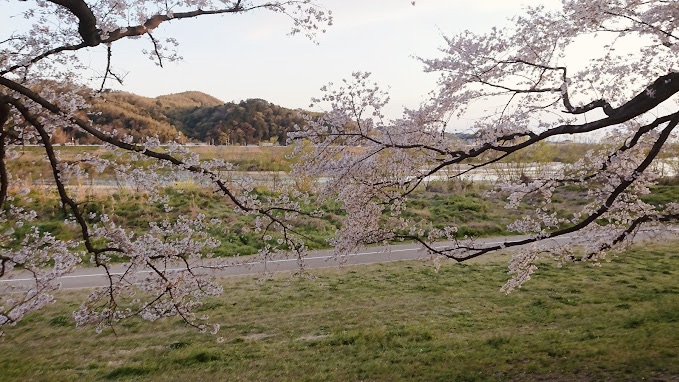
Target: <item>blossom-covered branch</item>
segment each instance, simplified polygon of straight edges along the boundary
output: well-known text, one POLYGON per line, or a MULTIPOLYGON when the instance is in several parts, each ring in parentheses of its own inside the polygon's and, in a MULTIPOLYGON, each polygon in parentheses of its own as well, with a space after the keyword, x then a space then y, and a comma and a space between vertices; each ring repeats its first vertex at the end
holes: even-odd
MULTIPOLYGON (((82 52, 105 48, 107 57, 104 77, 98 87, 103 90, 109 77, 120 79, 112 72, 113 46, 126 39, 147 35, 151 37, 149 54, 160 63, 180 57, 172 49, 176 44, 173 38, 161 40, 158 36, 166 23, 213 15, 238 14, 264 10, 280 13, 292 20, 291 34, 304 33, 311 39, 332 23, 331 13, 309 0, 268 1, 234 0, 143 1, 139 0, 113 1, 49 0, 31 5, 22 14, 26 21, 24 30, 14 31, 0 43, 0 261, 0 279, 16 278, 19 268, 29 273, 34 283, 26 289, 7 282, 0 284, 0 326, 18 322, 24 315, 53 301, 50 292, 59 288, 58 278, 73 272, 78 263, 88 260, 105 271, 109 285, 94 292, 74 316, 78 325, 93 324, 99 328, 129 317, 140 317, 151 320, 169 316, 179 316, 192 326, 207 330, 206 321, 193 313, 204 297, 221 294, 221 287, 212 280, 214 271, 232 265, 234 261, 218 261, 210 257, 219 242, 207 232, 222 222, 201 215, 153 222, 147 227, 131 230, 118 226, 107 213, 91 211, 86 200, 68 187, 69 180, 81 178, 92 167, 98 172, 109 171, 140 184, 150 202, 166 200, 163 191, 169 179, 193 178, 202 186, 224 197, 224 202, 240 214, 256 216, 252 229, 264 236, 276 235, 280 240, 266 246, 261 255, 268 258, 290 250, 300 259, 307 251, 302 235, 290 224, 301 212, 305 194, 293 189, 282 189, 279 196, 262 199, 247 181, 223 180, 219 172, 230 165, 220 160, 203 161, 176 142, 162 147, 156 137, 138 140, 104 131, 94 124, 87 112, 91 102, 99 96, 81 77, 89 64, 79 62, 82 52), (38 214, 20 202, 29 200, 21 175, 11 172, 7 163, 19 157, 18 151, 27 142, 42 148, 61 207, 65 226, 76 227, 80 239, 64 240, 37 228, 38 214), (82 153, 77 161, 63 161, 52 139, 58 128, 74 129, 105 146, 119 161, 82 153), (111 272, 112 263, 123 263, 123 272, 111 272)), ((231 228, 227 226, 219 227, 224 233, 231 228)))
POLYGON ((676 4, 664 1, 624 1, 564 0, 560 10, 528 7, 505 28, 493 28, 487 35, 465 32, 446 38, 441 57, 421 60, 426 71, 440 73, 438 88, 429 101, 417 109, 405 110, 402 118, 386 121, 382 114, 389 97, 362 72, 341 83, 323 88, 325 95, 317 101, 331 111, 296 134, 304 160, 297 170, 301 173, 330 178, 321 194, 341 199, 349 215, 336 243, 338 255, 363 245, 409 239, 419 242, 432 256, 444 256, 463 261, 509 247, 523 247, 510 264, 511 281, 503 288, 508 291, 520 286, 533 273, 540 252, 563 261, 575 259, 594 261, 627 242, 640 227, 675 223, 678 205, 651 206, 641 199, 658 177, 648 169, 672 139, 678 122, 679 73, 676 4), (461 177, 469 171, 507 160, 540 142, 570 139, 579 136, 604 138, 607 144, 572 164, 563 163, 558 169, 499 186, 508 197, 508 208, 515 208, 530 197, 532 211, 508 228, 528 236, 496 245, 482 245, 459 236, 456 226, 434 229, 431 223, 403 217, 409 194, 433 176, 461 177), (578 190, 585 203, 567 216, 557 215, 552 199, 555 192, 568 187, 578 190), (577 233, 569 245, 550 248, 551 239, 577 233), (635 44, 634 52, 616 55, 616 47, 625 48, 635 44), (471 139, 457 139, 453 129, 463 129, 471 139), (370 229, 358 230, 353 225, 357 223, 370 229), (582 245, 582 256, 573 254, 582 245))

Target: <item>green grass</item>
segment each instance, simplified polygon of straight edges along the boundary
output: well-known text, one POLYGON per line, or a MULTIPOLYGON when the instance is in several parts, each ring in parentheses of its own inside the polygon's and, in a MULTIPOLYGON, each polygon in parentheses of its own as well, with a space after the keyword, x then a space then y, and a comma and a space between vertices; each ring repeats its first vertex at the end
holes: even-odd
MULTIPOLYGON (((202 189, 188 182, 166 192, 170 198, 171 213, 166 212, 163 205, 147 203, 144 196, 127 189, 104 191, 88 186, 89 179, 82 179, 76 188, 71 191, 85 207, 87 211, 108 213, 116 223, 139 233, 148 229, 149 222, 165 219, 173 220, 179 215, 194 216, 204 212, 210 218, 221 218, 230 229, 226 234, 216 228, 213 233, 221 239, 221 245, 214 251, 217 256, 249 255, 256 252, 263 247, 262 237, 244 228, 253 218, 234 215, 232 203, 225 197, 202 189)), ((504 207, 506 194, 486 195, 489 185, 456 180, 431 182, 409 196, 408 209, 403 216, 417 222, 426 230, 431 227, 457 226, 457 236, 483 237, 512 234, 507 229, 508 225, 540 205, 540 201, 529 196, 518 210, 508 210, 504 207)), ((221 158, 236 165, 239 170, 289 170, 291 160, 287 158, 293 148, 279 147, 190 146, 190 150, 207 159, 221 158)), ((27 208, 39 212, 39 228, 62 239, 78 239, 78 228, 65 226, 63 210, 55 191, 33 186, 30 196, 32 201, 23 203, 27 208)), ((296 229, 307 238, 307 245, 313 249, 324 248, 340 226, 344 212, 329 203, 319 207, 327 212, 326 217, 300 219, 296 229)), ((49 166, 40 158, 44 156, 40 147, 28 146, 21 149, 20 157, 8 164, 12 173, 20 173, 29 186, 44 185, 50 174, 49 166)), ((587 200, 583 195, 586 191, 581 187, 568 187, 559 190, 550 205, 559 218, 572 218, 574 211, 578 211, 587 200)), ((679 184, 668 183, 652 188, 651 194, 644 196, 644 200, 657 206, 679 200, 679 184)), ((78 154, 86 152, 114 160, 114 154, 100 146, 58 146, 64 161, 75 161, 78 154)), ((556 146, 537 146, 535 153, 523 158, 530 161, 545 157, 556 146)), ((26 226, 16 231, 16 237, 26 233, 30 227, 26 226)), ((103 174, 95 175, 112 180, 111 170, 103 174)), ((115 160, 124 163, 130 158, 123 156, 115 160)))
POLYGON ((651 193, 643 197, 644 201, 655 206, 657 206, 669 203, 675 203, 679 202, 679 185, 675 184, 670 185, 659 185, 651 187, 651 193))
MULTIPOLYGON (((167 213, 163 203, 148 203, 146 194, 123 189, 116 192, 85 195, 81 198, 85 212, 107 213, 116 224, 138 233, 148 231, 150 222, 164 220, 175 221, 180 215, 194 217, 199 213, 205 214, 208 219, 219 218, 228 229, 215 228, 211 233, 222 242, 214 251, 217 256, 249 255, 255 253, 264 246, 262 235, 244 228, 254 220, 253 216, 239 215, 233 212, 234 205, 220 194, 186 183, 173 188, 168 187, 164 192, 169 198, 168 205, 173 209, 167 213)), ((414 193, 409 203, 410 208, 404 216, 418 220, 435 219, 437 227, 445 225, 458 225, 460 236, 468 235, 477 237, 507 234, 505 226, 519 217, 519 212, 496 207, 500 200, 485 200, 477 188, 460 194, 426 191, 414 193)), ((16 203, 38 213, 39 228, 61 239, 79 239, 78 228, 64 224, 64 214, 55 191, 33 189, 27 198, 17 198, 16 203)), ((307 238, 307 245, 312 249, 328 248, 327 243, 342 223, 344 212, 337 202, 328 202, 319 207, 326 213, 321 217, 301 217, 295 222, 296 230, 307 238)), ((26 225, 16 231, 17 242, 31 228, 26 225)), ((303 206, 310 209, 318 207, 303 206)), ((269 192, 259 190, 264 194, 269 192)))
POLYGON ((479 237, 497 235, 504 235, 509 233, 506 228, 508 224, 519 218, 520 214, 516 211, 508 210, 502 207, 503 201, 496 197, 484 197, 480 194, 482 186, 476 186, 474 190, 463 191, 458 193, 445 191, 439 192, 426 191, 413 194, 408 203, 408 208, 404 215, 415 220, 432 221, 435 228, 442 228, 446 226, 457 226, 459 237, 470 236, 479 237))
POLYGON ((430 263, 404 262, 313 271, 315 278, 292 278, 284 273, 260 284, 252 277, 226 279, 223 297, 208 301, 202 310, 222 325, 223 343, 185 327, 179 320, 165 320, 154 323, 131 321, 97 336, 91 328, 76 332, 68 318, 85 294, 84 290, 59 292, 58 303, 28 317, 0 337, 0 380, 38 380, 42 381, 107 380, 195 381, 200 380, 259 381, 528 381, 601 381, 678 380, 679 372, 679 310, 679 254, 676 241, 667 245, 642 245, 599 267, 574 263, 558 269, 551 263, 541 264, 538 273, 523 289, 508 296, 497 291, 507 278, 503 256, 467 264, 445 263, 438 274, 430 263))
MULTIPOLYGON (((145 195, 129 190, 121 190, 117 192, 86 195, 82 198, 86 211, 107 213, 115 223, 139 233, 148 230, 149 222, 166 219, 173 221, 180 215, 193 217, 200 213, 205 213, 208 219, 217 218, 223 221, 227 231, 216 228, 210 233, 221 240, 220 246, 214 250, 216 256, 250 255, 263 247, 262 235, 244 228, 255 218, 235 214, 231 203, 225 197, 189 183, 165 190, 172 211, 167 213, 162 203, 148 203, 145 195)), ((437 228, 450 225, 458 227, 457 236, 486 237, 513 234, 505 228, 532 207, 529 203, 517 210, 505 210, 503 195, 497 194, 487 195, 488 186, 454 181, 430 183, 427 188, 413 193, 408 201, 408 207, 403 216, 427 226, 430 221, 437 228)), ((17 203, 37 212, 41 231, 49 232, 62 239, 77 239, 79 234, 77 227, 64 225, 64 214, 55 191, 35 189, 28 195, 32 201, 26 202, 17 197, 17 203)), ((307 238, 307 245, 312 249, 326 248, 328 239, 333 236, 342 223, 344 213, 338 203, 328 202, 320 207, 326 214, 320 218, 307 217, 298 219, 295 228, 307 238)), ((679 186, 655 186, 650 194, 645 196, 645 200, 656 205, 679 200, 679 186)), ((561 217, 576 209, 576 205, 581 199, 577 191, 563 190, 552 206, 561 217)), ((17 239, 31 228, 27 225, 15 231, 17 239)))

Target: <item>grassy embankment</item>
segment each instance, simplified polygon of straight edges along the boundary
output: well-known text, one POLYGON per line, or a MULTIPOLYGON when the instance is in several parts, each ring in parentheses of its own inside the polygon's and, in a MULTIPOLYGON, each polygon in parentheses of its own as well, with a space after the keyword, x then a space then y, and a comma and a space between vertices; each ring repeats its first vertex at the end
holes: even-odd
MULTIPOLYGON (((112 193, 89 195, 84 205, 87 211, 107 213, 113 222, 139 232, 146 230, 150 222, 165 219, 174 220, 180 215, 195 216, 199 213, 205 214, 209 219, 218 218, 223 221, 222 226, 215 228, 213 234, 223 242, 215 251, 220 256, 245 255, 255 253, 263 244, 261 236, 246 228, 255 217, 239 215, 233 212, 233 207, 226 198, 191 185, 183 185, 180 191, 171 187, 166 190, 172 210, 167 213, 163 203, 147 203, 144 195, 130 190, 112 193)), ((506 225, 519 217, 519 212, 496 207, 503 202, 498 198, 484 199, 482 186, 470 186, 465 190, 456 193, 440 190, 420 192, 411 198, 406 216, 416 219, 434 219, 437 226, 452 224, 460 226, 459 235, 487 236, 507 234, 506 225)), ((41 231, 50 232, 64 239, 77 238, 79 233, 76 227, 65 225, 63 212, 56 194, 36 189, 28 195, 32 201, 23 205, 38 212, 39 218, 36 223, 41 231)), ((301 217, 295 227, 310 239, 307 244, 313 249, 324 247, 340 225, 344 214, 339 205, 328 203, 321 207, 326 214, 322 217, 301 217)), ((17 236, 22 234, 30 227, 26 226, 17 230, 17 236)))
POLYGON ((679 289, 676 280, 679 272, 679 254, 676 243, 639 246, 599 268, 584 264, 571 264, 559 269, 551 263, 542 264, 536 276, 521 290, 507 296, 497 291, 506 279, 504 257, 462 265, 446 263, 437 274, 429 263, 405 262, 314 271, 316 279, 300 279, 281 274, 259 285, 252 276, 224 280, 225 296, 207 302, 203 310, 213 321, 222 323, 223 342, 185 327, 179 320, 164 320, 154 323, 131 321, 97 336, 91 328, 76 332, 69 316, 87 292, 83 291, 59 291, 58 303, 28 317, 0 338, 0 380, 12 381, 127 380, 176 381, 220 380, 237 381, 478 381, 499 380, 522 381, 667 381, 679 379, 679 289))
MULTIPOLYGON (((236 215, 228 199, 189 183, 167 190, 172 211, 167 213, 162 203, 150 204, 145 201, 145 196, 131 188, 108 188, 104 190, 91 186, 86 178, 73 191, 88 211, 108 213, 115 223, 141 232, 147 229, 149 222, 164 219, 174 220, 179 214, 193 216, 202 212, 209 218, 220 218, 228 230, 216 229, 213 233, 222 240, 221 246, 215 251, 218 256, 246 255, 254 253, 264 245, 260 236, 245 228, 254 217, 236 215)), ((454 195, 445 187, 419 194, 412 199, 410 216, 418 219, 436 216, 439 224, 461 224, 461 234, 487 235, 504 233, 506 224, 512 220, 512 212, 494 208, 495 201, 483 200, 479 186, 468 186, 454 195)), ((56 192, 49 187, 43 187, 50 174, 50 168, 41 158, 40 147, 26 147, 21 156, 10 164, 10 172, 19 174, 31 189, 30 200, 25 206, 38 212, 39 218, 36 223, 42 231, 50 232, 64 239, 77 238, 79 233, 76 227, 69 227, 64 224, 64 216, 56 192)), ((193 146, 189 148, 205 159, 221 158, 234 164, 239 171, 288 171, 291 161, 285 157, 292 151, 289 147, 235 147, 193 146)), ((311 248, 323 248, 341 223, 343 211, 336 206, 329 204, 322 206, 327 215, 323 218, 304 218, 296 228, 310 239, 308 243, 311 248)), ((99 146, 61 146, 61 157, 65 161, 75 161, 79 153, 94 153, 106 159, 114 159, 114 155, 99 146)), ((110 180, 114 177, 112 171, 91 175, 110 180)), ((16 231, 18 236, 30 227, 26 226, 16 231)), ((119 162, 129 160, 123 156, 115 159, 119 162)))
MULTIPOLYGON (((88 186, 86 179, 82 185, 74 190, 87 210, 106 213, 118 224, 140 232, 146 230, 149 222, 165 219, 173 220, 179 215, 193 216, 202 212, 209 218, 219 218, 229 230, 215 229, 213 234, 221 239, 221 246, 214 252, 219 256, 245 255, 254 253, 264 245, 260 236, 245 228, 254 218, 233 213, 233 207, 226 198, 189 183, 167 190, 172 210, 169 214, 161 203, 153 204, 145 202, 145 196, 129 188, 120 188, 102 192, 88 186)), ((503 235, 511 233, 506 230, 507 225, 520 217, 524 210, 509 210, 502 208, 504 201, 501 195, 487 195, 488 185, 455 180, 430 183, 427 187, 411 195, 405 216, 414 220, 432 221, 435 226, 455 225, 459 227, 459 235, 482 236, 503 235)), ((254 170, 281 171, 289 169, 290 160, 285 157, 291 150, 285 147, 231 147, 195 146, 190 148, 205 159, 220 158, 233 163, 241 170, 254 170)), ((41 230, 51 232, 61 238, 78 238, 77 228, 64 225, 64 216, 55 191, 42 187, 33 187, 29 197, 33 200, 25 205, 39 214, 38 225, 41 230)), ((313 249, 324 247, 343 219, 343 213, 340 207, 331 203, 322 206, 326 213, 323 218, 301 218, 296 228, 309 238, 308 245, 313 249)), ((23 155, 11 163, 11 170, 15 173, 22 173, 29 186, 37 186, 49 171, 45 164, 39 160, 39 147, 27 147, 23 155)), ((576 191, 562 191, 554 197, 554 206, 561 216, 569 216, 577 206, 585 202, 576 191)), ((679 200, 679 186, 670 184, 654 188, 647 200, 657 204, 679 200)), ((112 160, 113 155, 96 146, 73 147, 65 146, 60 148, 63 160, 75 160, 78 153, 95 152, 112 160)), ((18 236, 30 227, 26 226, 16 231, 18 236)))
MULTIPOLYGON (((497 291, 506 278, 504 261, 457 265, 447 264, 436 274, 430 264, 406 262, 337 270, 314 271, 315 280, 292 279, 282 274, 260 285, 251 276, 226 280, 224 297, 207 302, 203 312, 222 324, 223 343, 194 331, 173 319, 150 324, 131 320, 117 328, 117 335, 107 332, 96 336, 91 329, 75 331, 69 317, 86 295, 84 291, 59 291, 58 304, 33 314, 0 337, 0 380, 183 380, 385 380, 448 380, 562 380, 609 381, 650 379, 679 380, 679 294, 675 277, 679 269, 679 254, 675 243, 636 249, 598 269, 580 263, 557 269, 547 263, 524 289, 507 297, 497 291)), ((412 217, 436 218, 437 224, 460 224, 465 232, 481 235, 504 234, 504 227, 519 211, 513 212, 498 208, 502 201, 483 197, 483 189, 459 183, 439 184, 411 199, 412 217)), ((235 229, 217 251, 225 255, 256 250, 260 238, 237 230, 242 218, 229 215, 230 206, 202 190, 188 188, 182 193, 170 194, 175 213, 211 212, 235 229)), ((125 192, 92 199, 91 207, 110 213, 130 227, 142 227, 150 220, 166 216, 161 206, 144 204, 141 196, 125 192)), ((58 203, 50 194, 34 189, 33 207, 45 213, 44 229, 63 234, 58 203)), ((322 239, 332 232, 342 213, 329 206, 329 220, 312 220, 305 229, 322 239)), ((679 187, 668 185, 654 189, 648 200, 657 203, 678 200, 679 187)), ((562 194, 557 201, 566 207, 577 201, 562 194)), ((28 161, 25 170, 39 165, 28 161)))
MULTIPOLYGON (((288 171, 290 167, 290 161, 286 156, 292 152, 292 147, 226 146, 190 146, 189 150, 199 155, 201 159, 206 160, 220 158, 233 164, 238 171, 288 171)), ((20 150, 20 156, 8 164, 9 170, 16 174, 22 174, 21 179, 34 181, 36 185, 40 185, 41 178, 51 178, 49 163, 45 161, 44 148, 36 146, 26 146, 20 150)), ((108 150, 101 146, 56 146, 60 159, 67 162, 77 160, 78 154, 93 154, 109 160, 115 159, 120 163, 125 163, 129 160, 124 156, 116 157, 113 152, 108 150)), ((104 173, 103 177, 113 176, 109 173, 104 173)))

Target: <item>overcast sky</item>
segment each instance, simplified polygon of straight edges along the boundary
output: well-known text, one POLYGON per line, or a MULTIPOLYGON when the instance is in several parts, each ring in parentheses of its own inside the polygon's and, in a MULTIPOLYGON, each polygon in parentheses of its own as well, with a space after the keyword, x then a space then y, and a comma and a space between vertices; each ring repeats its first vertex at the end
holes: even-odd
MULTIPOLYGON (((173 36, 178 39, 183 61, 168 63, 161 69, 139 52, 143 48, 149 48, 146 40, 131 40, 114 46, 114 66, 119 72, 126 73, 124 85, 112 87, 150 97, 189 90, 203 91, 224 101, 236 101, 249 98, 261 98, 289 108, 307 108, 312 97, 320 96, 320 87, 327 83, 349 77, 353 71, 369 71, 382 86, 389 89, 393 100, 387 112, 393 116, 399 115, 403 106, 417 106, 435 86, 437 74, 423 74, 421 64, 413 56, 436 57, 443 42, 442 34, 452 34, 466 30, 483 31, 495 25, 505 24, 508 18, 520 11, 523 4, 549 4, 557 1, 485 0, 419 0, 414 7, 409 0, 317 0, 334 13, 334 25, 318 38, 318 46, 302 36, 286 36, 291 22, 283 15, 262 11, 239 15, 211 16, 163 24, 155 33, 157 38, 173 36)), ((103 72, 100 54, 93 52, 84 59, 91 60, 93 68, 103 72)))

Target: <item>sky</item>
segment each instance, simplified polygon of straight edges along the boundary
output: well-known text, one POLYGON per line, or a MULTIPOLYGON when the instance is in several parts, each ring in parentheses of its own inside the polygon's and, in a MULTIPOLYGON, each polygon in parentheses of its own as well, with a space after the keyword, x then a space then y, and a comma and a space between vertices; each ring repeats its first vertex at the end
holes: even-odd
MULTIPOLYGON (((308 108, 311 98, 321 96, 320 88, 329 82, 337 82, 357 71, 371 72, 373 79, 390 92, 392 100, 386 110, 388 116, 399 116, 404 107, 415 107, 425 100, 427 93, 435 89, 437 74, 423 72, 423 65, 415 57, 432 58, 440 55, 439 49, 444 43, 443 35, 451 35, 467 30, 482 32, 507 23, 508 18, 520 12, 523 4, 554 4, 557 0, 473 0, 420 0, 413 6, 409 0, 317 0, 334 14, 334 25, 317 38, 317 44, 300 35, 287 36, 291 23, 286 16, 265 11, 243 14, 203 17, 193 20, 181 20, 162 24, 154 34, 156 38, 175 37, 179 43, 178 51, 183 60, 166 63, 162 69, 140 52, 149 46, 147 39, 130 40, 114 45, 113 62, 115 71, 125 74, 123 86, 110 82, 110 87, 150 97, 191 90, 202 91, 226 102, 254 98, 261 98, 288 108, 308 108)), ((102 46, 82 57, 91 64, 93 77, 104 70, 102 46)), ((1 12, 13 13, 12 2, 1 12)))

